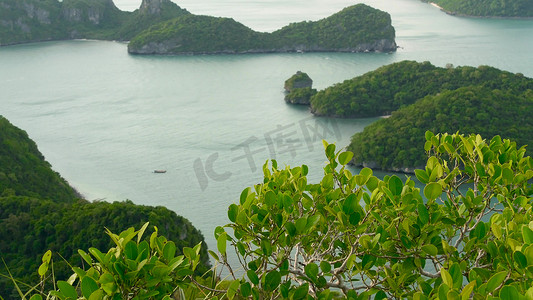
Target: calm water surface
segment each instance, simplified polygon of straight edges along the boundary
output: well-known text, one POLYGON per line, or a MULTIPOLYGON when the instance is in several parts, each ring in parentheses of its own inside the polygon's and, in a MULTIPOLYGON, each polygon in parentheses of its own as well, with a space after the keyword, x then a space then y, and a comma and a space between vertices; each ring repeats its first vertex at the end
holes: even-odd
MULTIPOLYGON (((124 43, 92 41, 53 42, 0 48, 0 113, 29 133, 53 167, 89 199, 103 199, 110 201, 129 199, 138 204, 165 206, 188 218, 203 232, 211 249, 215 248, 212 233, 215 226, 227 223, 226 210, 228 205, 237 201, 241 190, 262 180, 261 165, 273 156, 283 165, 309 164, 313 179, 319 179, 324 161, 322 137, 344 148, 352 135, 377 119, 339 120, 312 117, 305 108, 286 105, 283 100, 283 81, 299 70, 307 72, 319 89, 364 73, 383 65, 403 60, 430 61, 436 65, 489 65, 533 77, 533 20, 499 20, 459 18, 446 15, 433 7, 415 0, 368 0, 362 2, 391 13, 397 33, 397 42, 401 47, 395 54, 292 54, 153 57, 128 55, 124 43), (167 169, 167 174, 153 174, 154 169, 167 169)), ((292 22, 326 17, 355 2, 336 0, 276 1, 197 1, 187 0, 177 3, 193 13, 232 17, 256 30, 272 31, 292 22)), ((115 1, 122 10, 134 10, 141 1, 115 1)))

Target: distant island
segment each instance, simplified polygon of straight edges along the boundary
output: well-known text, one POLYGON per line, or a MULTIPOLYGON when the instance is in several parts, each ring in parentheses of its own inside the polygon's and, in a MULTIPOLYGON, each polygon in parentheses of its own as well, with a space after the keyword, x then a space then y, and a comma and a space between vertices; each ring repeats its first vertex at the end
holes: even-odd
MULTIPOLYGON (((42 256, 48 249, 53 251, 55 277, 59 280, 65 280, 73 273, 68 265, 79 266, 81 261, 77 248, 87 251, 90 246, 104 250, 113 245, 104 231, 104 227, 115 232, 131 226, 138 228, 147 221, 159 228, 159 232, 176 243, 178 253, 182 253, 183 247, 193 246, 204 240, 203 235, 186 219, 166 208, 135 205, 130 201, 109 203, 102 201, 90 202, 84 199, 57 173, 51 169, 50 165, 39 151, 36 144, 29 138, 26 132, 14 126, 5 118, 0 115, 0 242, 0 257, 5 263, 0 265, 0 275, 8 274, 6 267, 13 276, 25 283, 32 284, 39 282, 38 270, 42 256)), ((0 299, 21 299, 10 278, 0 276, 0 299)), ((199 273, 207 271, 210 267, 207 251, 207 247, 204 242, 202 249, 199 273)), ((148 230, 147 238, 154 229, 150 226, 148 230)), ((20 285, 24 292, 28 289, 25 285, 20 285)))
POLYGON ((395 33, 389 14, 363 4, 358 4, 347 8, 327 18, 314 22, 310 21, 290 24, 272 33, 257 32, 230 18, 219 18, 207 16, 185 15, 156 25, 141 33, 132 39, 128 47, 129 53, 144 54, 183 54, 252 53, 293 52, 388 52, 396 50, 395 33))
POLYGON ((207 16, 194 15, 169 0, 143 0, 139 9, 132 12, 120 11, 111 0, 65 0, 61 1, 55 0, 0 0, 0 46, 32 42, 75 39, 88 39, 130 41, 128 51, 133 54, 198 54, 243 53, 298 52, 390 52, 396 50, 395 33, 389 14, 362 4, 351 6, 332 16, 316 22, 303 22, 291 24, 273 33, 257 32, 232 19, 207 16))
POLYGON ((511 18, 533 18, 533 1, 529 0, 450 0, 423 0, 423 2, 427 2, 435 4, 445 12, 452 15, 475 17, 488 17, 511 18))
POLYGON ((371 117, 384 116, 385 118, 366 127, 363 132, 354 135, 348 149, 355 153, 351 164, 388 170, 412 173, 415 167, 423 166, 427 157, 424 152, 425 131, 454 133, 458 131, 465 133, 477 133, 487 137, 499 135, 503 138, 513 139, 519 145, 533 145, 533 79, 526 77, 519 73, 515 74, 487 66, 473 67, 454 67, 450 65, 444 68, 435 66, 428 62, 403 61, 382 67, 370 72, 319 91, 310 100, 311 112, 317 115, 346 118, 353 117, 371 117))

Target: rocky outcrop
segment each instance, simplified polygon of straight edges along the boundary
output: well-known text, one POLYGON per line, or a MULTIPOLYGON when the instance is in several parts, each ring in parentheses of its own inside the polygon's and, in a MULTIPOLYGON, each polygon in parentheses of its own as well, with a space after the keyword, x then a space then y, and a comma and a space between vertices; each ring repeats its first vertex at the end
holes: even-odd
POLYGON ((284 99, 288 103, 293 104, 310 105, 310 100, 313 95, 317 93, 316 89, 312 89, 313 80, 307 74, 300 71, 297 71, 292 77, 285 81, 284 87, 286 95, 284 99))
POLYGON ((159 15, 161 12, 163 2, 167 2, 169 0, 143 0, 139 9, 139 12, 144 13, 148 13, 154 15, 159 15))

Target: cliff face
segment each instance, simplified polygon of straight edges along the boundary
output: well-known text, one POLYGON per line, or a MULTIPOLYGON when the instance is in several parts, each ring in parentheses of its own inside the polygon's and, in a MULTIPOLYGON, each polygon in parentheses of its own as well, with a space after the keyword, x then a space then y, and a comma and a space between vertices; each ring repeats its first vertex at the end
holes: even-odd
POLYGON ((112 0, 94 0, 89 2, 80 0, 65 0, 61 2, 54 0, 0 0, 0 45, 4 45, 28 42, 59 39, 91 37, 97 38, 99 30, 120 27, 122 13, 114 4, 112 0))

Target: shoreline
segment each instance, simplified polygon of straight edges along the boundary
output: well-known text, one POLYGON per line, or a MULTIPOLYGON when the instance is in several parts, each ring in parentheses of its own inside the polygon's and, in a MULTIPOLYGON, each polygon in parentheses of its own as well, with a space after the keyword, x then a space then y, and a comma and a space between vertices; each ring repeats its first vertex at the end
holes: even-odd
POLYGON ((432 6, 437 8, 443 12, 447 14, 452 16, 469 18, 482 19, 488 19, 507 20, 533 20, 533 17, 523 17, 501 16, 481 16, 469 15, 456 12, 447 10, 443 8, 436 3, 435 2, 423 1, 427 3, 428 3, 432 6))

